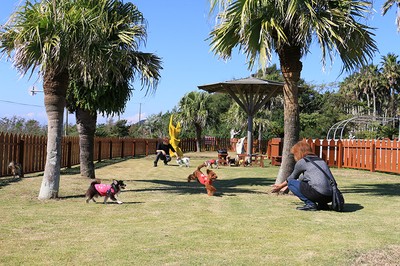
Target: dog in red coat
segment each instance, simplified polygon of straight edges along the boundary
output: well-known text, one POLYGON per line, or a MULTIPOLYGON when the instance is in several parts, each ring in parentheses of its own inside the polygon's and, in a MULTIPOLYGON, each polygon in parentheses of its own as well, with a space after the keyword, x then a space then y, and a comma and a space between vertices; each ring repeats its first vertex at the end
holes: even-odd
POLYGON ((206 189, 209 196, 213 196, 216 191, 216 189, 212 184, 218 177, 216 173, 212 170, 211 169, 207 169, 207 174, 204 174, 201 170, 201 168, 208 166, 206 165, 208 164, 204 163, 200 165, 199 165, 195 171, 187 177, 188 182, 191 182, 192 180, 196 180, 200 183, 204 185, 206 189))

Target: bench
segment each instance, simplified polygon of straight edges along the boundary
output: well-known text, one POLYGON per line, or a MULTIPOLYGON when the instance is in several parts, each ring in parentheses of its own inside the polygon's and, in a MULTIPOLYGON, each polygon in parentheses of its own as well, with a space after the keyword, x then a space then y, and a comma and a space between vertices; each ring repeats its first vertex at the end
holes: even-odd
MULTIPOLYGON (((266 157, 265 155, 253 154, 252 153, 251 158, 250 166, 257 166, 264 167, 264 160, 266 157)), ((246 160, 248 160, 250 156, 251 155, 245 154, 239 154, 237 155, 241 166, 246 166, 246 160)))
POLYGON ((271 160, 271 164, 274 166, 280 166, 282 161, 282 156, 272 156, 271 160))

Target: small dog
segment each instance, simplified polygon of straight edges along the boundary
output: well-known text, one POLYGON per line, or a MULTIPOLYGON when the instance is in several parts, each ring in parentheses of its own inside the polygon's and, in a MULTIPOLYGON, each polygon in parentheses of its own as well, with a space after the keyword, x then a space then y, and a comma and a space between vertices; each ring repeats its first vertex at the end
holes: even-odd
POLYGON ((181 167, 183 166, 188 167, 190 167, 190 158, 188 157, 178 157, 176 160, 177 164, 181 167))
POLYGON ((212 159, 210 160, 205 161, 206 167, 209 168, 214 168, 218 169, 219 168, 219 164, 218 160, 212 159))
POLYGON ((228 155, 226 161, 228 166, 238 166, 239 164, 238 160, 236 158, 232 158, 229 156, 228 155))
POLYGON ((17 175, 18 177, 19 178, 23 177, 22 165, 19 163, 17 163, 13 161, 11 161, 8 166, 11 170, 11 172, 13 176, 14 179, 17 175))
POLYGON ((199 165, 195 171, 193 173, 188 176, 187 181, 190 182, 193 180, 196 180, 200 183, 204 185, 207 191, 208 196, 213 196, 216 191, 216 189, 212 184, 218 177, 216 173, 212 170, 211 169, 207 169, 207 175, 201 172, 201 168, 206 166, 205 162, 204 164, 199 165))
POLYGON ((118 195, 121 191, 121 189, 125 189, 126 186, 123 181, 119 180, 113 180, 113 181, 111 185, 101 184, 101 180, 96 180, 91 183, 85 195, 86 195, 86 203, 89 203, 90 200, 93 200, 95 203, 94 197, 103 196, 105 197, 103 203, 106 204, 108 199, 109 198, 114 201, 115 201, 119 204, 121 204, 124 202, 117 200, 115 196, 118 195))

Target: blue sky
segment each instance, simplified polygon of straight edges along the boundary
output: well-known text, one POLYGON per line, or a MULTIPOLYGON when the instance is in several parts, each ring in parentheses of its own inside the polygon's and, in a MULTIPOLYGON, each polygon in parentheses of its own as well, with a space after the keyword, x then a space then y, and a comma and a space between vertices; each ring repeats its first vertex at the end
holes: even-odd
MULTIPOLYGON (((139 115, 143 119, 153 114, 170 111, 187 92, 198 90, 197 86, 212 83, 247 77, 254 72, 247 69, 246 58, 238 51, 234 52, 231 59, 227 61, 221 60, 210 51, 209 41, 206 40, 213 27, 213 20, 208 17, 209 5, 208 0, 198 0, 194 1, 182 0, 167 1, 163 0, 134 0, 133 2, 143 14, 148 23, 148 36, 146 46, 141 47, 140 51, 156 53, 162 59, 164 68, 161 72, 161 79, 156 91, 153 95, 145 96, 139 84, 134 84, 135 91, 124 112, 120 117, 133 123, 138 121, 139 115)), ((11 63, 2 58, 0 62, 1 83, 0 90, 0 118, 16 116, 28 119, 35 119, 46 125, 47 121, 43 100, 43 94, 40 92, 32 97, 28 92, 34 85, 37 90, 42 90, 42 81, 35 76, 31 78, 23 77, 13 68, 11 63)), ((381 17, 381 7, 384 1, 374 1, 375 13, 368 22, 369 26, 377 28, 374 32, 379 51, 375 56, 373 63, 378 64, 382 56, 390 52, 400 56, 400 35, 397 31, 395 23, 396 10, 392 8, 385 17, 381 17)), ((315 84, 328 83, 342 80, 347 74, 338 75, 342 66, 339 57, 334 60, 332 67, 329 63, 323 71, 320 53, 318 46, 313 46, 309 54, 302 59, 303 64, 302 79, 315 84)), ((21 0, 3 0, 0 12, 0 24, 4 24, 21 0)), ((74 114, 69 114, 68 119, 70 123, 75 123, 74 114)), ((98 122, 103 124, 106 119, 99 117, 98 122)), ((272 62, 277 62, 275 54, 272 62)))

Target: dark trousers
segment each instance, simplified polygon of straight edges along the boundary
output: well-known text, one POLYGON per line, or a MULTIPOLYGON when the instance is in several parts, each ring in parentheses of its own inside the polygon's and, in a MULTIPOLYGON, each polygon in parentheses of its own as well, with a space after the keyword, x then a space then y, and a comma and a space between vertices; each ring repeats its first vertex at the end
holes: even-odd
POLYGON ((289 190, 307 205, 315 205, 316 203, 321 204, 326 204, 332 201, 332 196, 326 196, 321 194, 311 187, 308 183, 297 180, 289 180, 288 185, 289 190))
POLYGON ((168 155, 164 156, 162 152, 158 152, 155 160, 154 163, 157 164, 157 163, 160 159, 164 161, 164 164, 167 164, 170 160, 171 162, 171 159, 170 155, 168 155))

